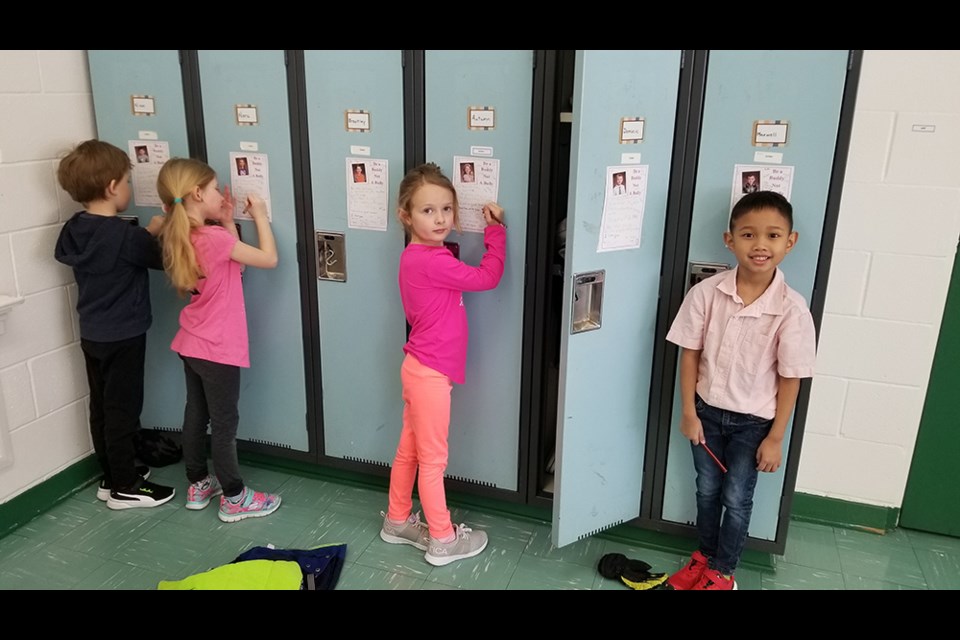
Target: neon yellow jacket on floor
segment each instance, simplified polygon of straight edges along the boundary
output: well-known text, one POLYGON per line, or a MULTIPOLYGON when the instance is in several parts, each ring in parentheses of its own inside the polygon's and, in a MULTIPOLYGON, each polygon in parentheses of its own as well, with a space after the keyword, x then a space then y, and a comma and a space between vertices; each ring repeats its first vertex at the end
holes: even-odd
POLYGON ((304 577, 299 564, 293 561, 251 560, 226 565, 176 581, 161 581, 158 585, 158 590, 299 590, 304 577))

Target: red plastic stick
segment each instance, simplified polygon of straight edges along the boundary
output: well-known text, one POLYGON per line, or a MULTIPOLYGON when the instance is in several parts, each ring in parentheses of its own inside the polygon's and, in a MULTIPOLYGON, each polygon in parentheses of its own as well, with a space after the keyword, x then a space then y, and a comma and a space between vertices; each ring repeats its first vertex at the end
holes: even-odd
POLYGON ((723 473, 727 473, 727 469, 712 451, 706 444, 705 442, 702 442, 701 445, 719 467, 723 473))

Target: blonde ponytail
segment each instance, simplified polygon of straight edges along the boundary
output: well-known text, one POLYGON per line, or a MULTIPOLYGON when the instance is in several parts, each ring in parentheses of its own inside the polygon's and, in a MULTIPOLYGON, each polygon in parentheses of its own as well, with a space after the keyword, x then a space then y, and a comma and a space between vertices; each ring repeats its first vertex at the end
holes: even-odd
POLYGON ((216 175, 212 168, 199 160, 179 158, 174 158, 165 163, 158 176, 157 189, 161 200, 165 206, 166 217, 160 236, 162 244, 164 268, 172 284, 182 297, 196 288, 197 281, 202 275, 190 238, 192 229, 200 225, 188 216, 182 200, 197 187, 204 188, 216 175))

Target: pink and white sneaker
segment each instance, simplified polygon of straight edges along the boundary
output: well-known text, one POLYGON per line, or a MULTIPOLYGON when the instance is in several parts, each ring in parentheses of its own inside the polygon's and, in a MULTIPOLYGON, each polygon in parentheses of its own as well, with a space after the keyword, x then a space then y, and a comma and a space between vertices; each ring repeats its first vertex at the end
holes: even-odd
POLYGON ((226 496, 221 496, 220 507, 218 515, 220 520, 224 522, 236 522, 248 518, 268 516, 279 508, 281 501, 280 495, 261 492, 245 487, 242 499, 236 503, 231 502, 226 496))

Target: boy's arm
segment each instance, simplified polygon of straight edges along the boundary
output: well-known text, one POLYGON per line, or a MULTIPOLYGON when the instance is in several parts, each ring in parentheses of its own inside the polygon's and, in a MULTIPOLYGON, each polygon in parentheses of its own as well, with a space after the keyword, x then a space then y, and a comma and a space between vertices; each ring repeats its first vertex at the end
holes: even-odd
POLYGON ((801 379, 779 376, 776 413, 770 431, 759 447, 756 454, 757 470, 763 472, 774 472, 778 470, 782 461, 782 444, 787 424, 791 416, 798 396, 801 379))
POLYGON ((704 440, 702 424, 697 415, 695 403, 696 388, 700 361, 702 350, 697 350, 682 348, 680 362, 680 385, 682 414, 680 428, 683 435, 695 445, 701 444, 704 440))
MULTIPOLYGON (((132 263, 145 268, 157 270, 163 269, 163 260, 162 249, 159 241, 149 228, 130 227, 127 236, 129 243, 126 253, 132 263)), ((156 223, 152 220, 149 226, 154 227, 156 223)))

